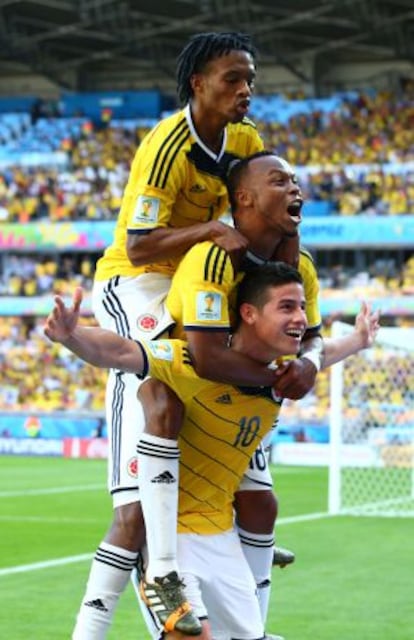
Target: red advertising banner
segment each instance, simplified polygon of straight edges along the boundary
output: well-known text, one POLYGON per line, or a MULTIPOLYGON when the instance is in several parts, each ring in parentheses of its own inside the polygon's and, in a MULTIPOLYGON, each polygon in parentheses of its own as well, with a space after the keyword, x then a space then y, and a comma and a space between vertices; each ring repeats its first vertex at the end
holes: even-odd
POLYGON ((65 438, 63 441, 63 456, 69 458, 83 458, 96 459, 101 458, 106 459, 108 450, 108 442, 106 438, 65 438))

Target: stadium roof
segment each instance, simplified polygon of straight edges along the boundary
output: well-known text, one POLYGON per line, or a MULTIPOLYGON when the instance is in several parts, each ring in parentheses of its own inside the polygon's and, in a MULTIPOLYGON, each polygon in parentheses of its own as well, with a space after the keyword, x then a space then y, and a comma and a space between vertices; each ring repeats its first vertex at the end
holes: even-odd
POLYGON ((108 88, 104 79, 117 77, 117 88, 131 88, 131 77, 135 78, 135 88, 141 83, 147 86, 163 86, 163 80, 173 78, 176 57, 189 35, 197 32, 238 30, 251 33, 261 55, 260 67, 282 66, 302 82, 312 83, 328 69, 339 63, 388 62, 398 60, 414 63, 414 5, 412 0, 145 0, 1 0, 0 8, 0 82, 17 70, 24 68, 46 77, 62 88, 79 90, 108 88))

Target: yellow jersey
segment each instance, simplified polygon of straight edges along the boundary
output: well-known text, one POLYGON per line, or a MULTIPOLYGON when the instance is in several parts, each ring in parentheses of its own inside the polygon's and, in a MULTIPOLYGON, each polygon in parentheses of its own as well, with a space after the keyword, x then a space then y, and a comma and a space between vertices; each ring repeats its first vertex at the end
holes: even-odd
MULTIPOLYGON (((235 274, 229 254, 211 242, 204 242, 196 245, 189 250, 181 261, 173 278, 166 302, 168 309, 175 323, 171 336, 175 338, 185 338, 185 333, 192 330, 203 331, 231 330, 236 287, 246 272, 253 267, 265 263, 262 259, 248 251, 239 272, 235 274)), ((312 257, 305 249, 301 248, 298 269, 302 276, 306 303, 305 307, 308 323, 308 329, 318 329, 322 326, 318 300, 319 294, 319 282, 312 257)))
POLYGON ((205 535, 214 534, 231 529, 233 525, 233 506, 234 494, 254 452, 276 421, 280 408, 280 401, 272 397, 271 388, 240 388, 199 378, 192 367, 187 343, 180 340, 158 340, 140 343, 146 356, 146 364, 143 376, 150 375, 162 381, 174 390, 185 406, 185 419, 179 435, 180 467, 178 521, 178 531, 205 535))
POLYGON ((227 211, 229 203, 224 178, 233 159, 245 157, 263 149, 263 143, 253 123, 247 118, 236 124, 228 124, 224 131, 221 151, 217 155, 206 147, 198 135, 193 124, 189 105, 186 108, 159 122, 157 126, 147 134, 140 145, 133 161, 128 181, 125 189, 112 243, 97 264, 95 278, 101 281, 117 275, 130 276, 156 271, 170 275, 174 272, 181 256, 168 261, 136 267, 130 263, 126 250, 127 234, 143 235, 158 227, 180 228, 218 218, 227 211))

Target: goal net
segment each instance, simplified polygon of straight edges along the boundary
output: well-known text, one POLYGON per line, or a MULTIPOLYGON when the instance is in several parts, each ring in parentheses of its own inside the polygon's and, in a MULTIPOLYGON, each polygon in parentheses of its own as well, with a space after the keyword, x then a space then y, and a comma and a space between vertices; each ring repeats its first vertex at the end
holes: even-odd
MULTIPOLYGON (((381 328, 374 347, 364 351, 332 367, 330 391, 330 444, 331 454, 329 480, 329 511, 333 514, 342 514, 403 517, 414 516, 414 329, 392 328, 381 328)), ((339 337, 352 330, 352 326, 339 322, 334 322, 332 336, 339 337)))

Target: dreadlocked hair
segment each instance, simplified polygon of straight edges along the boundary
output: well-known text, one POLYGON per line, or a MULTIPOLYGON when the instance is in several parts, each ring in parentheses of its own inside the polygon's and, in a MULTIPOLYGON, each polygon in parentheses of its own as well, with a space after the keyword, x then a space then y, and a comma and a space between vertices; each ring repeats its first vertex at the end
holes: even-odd
POLYGON ((215 33, 217 32, 206 32, 192 36, 187 44, 177 58, 177 69, 176 73, 177 85, 177 93, 181 104, 186 104, 193 95, 190 80, 193 75, 202 71, 208 62, 212 60, 228 54, 232 51, 244 51, 250 54, 255 62, 257 52, 248 34, 233 32, 215 33))

